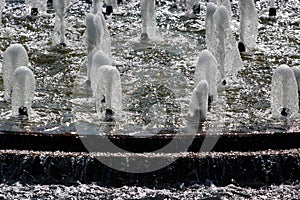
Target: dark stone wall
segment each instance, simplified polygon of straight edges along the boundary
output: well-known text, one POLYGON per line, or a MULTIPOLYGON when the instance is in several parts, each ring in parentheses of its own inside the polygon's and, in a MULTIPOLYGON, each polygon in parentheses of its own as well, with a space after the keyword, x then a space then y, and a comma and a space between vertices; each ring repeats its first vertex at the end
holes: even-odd
MULTIPOLYGON (((178 158, 174 163, 162 169, 152 172, 142 174, 126 173, 112 169, 101 163, 97 158, 106 159, 113 161, 115 160, 125 165, 130 164, 130 160, 136 158, 134 154, 123 156, 119 154, 109 154, 73 153, 51 152, 17 151, 0 151, 0 181, 11 183, 19 181, 24 183, 37 184, 58 184, 71 185, 81 183, 90 183, 95 182, 100 185, 117 187, 125 185, 131 185, 153 187, 178 187, 184 183, 185 186, 195 184, 208 184, 212 183, 218 186, 228 185, 232 183, 243 186, 258 186, 299 181, 300 177, 300 149, 292 149, 294 150, 276 151, 248 152, 212 153, 199 153, 175 154, 178 158)), ((157 162, 157 156, 147 154, 145 157, 149 162, 157 162)), ((170 159, 169 154, 159 156, 159 162, 170 159)), ((140 168, 146 167, 141 161, 140 168)))

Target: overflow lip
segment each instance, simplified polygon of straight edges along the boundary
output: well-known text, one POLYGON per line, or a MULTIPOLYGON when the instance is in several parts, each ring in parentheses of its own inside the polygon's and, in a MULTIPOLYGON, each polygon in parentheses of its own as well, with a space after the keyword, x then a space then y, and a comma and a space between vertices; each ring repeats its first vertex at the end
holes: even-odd
POLYGON ((185 134, 176 134, 176 132, 171 131, 167 133, 154 135, 150 137, 144 136, 130 136, 122 134, 106 135, 89 135, 80 134, 80 135, 68 133, 60 134, 47 134, 36 132, 14 132, 0 131, 0 149, 4 150, 7 149, 26 150, 45 151, 83 152, 89 152, 81 141, 88 140, 106 141, 103 138, 108 138, 116 145, 131 152, 140 153, 147 152, 151 152, 167 144, 172 140, 175 140, 178 144, 182 144, 188 141, 191 137, 195 137, 192 143, 188 148, 188 152, 199 152, 202 144, 205 138, 213 139, 214 138, 219 137, 218 141, 212 150, 214 152, 223 152, 238 151, 242 152, 251 151, 257 151, 270 149, 279 150, 300 148, 300 132, 266 132, 244 133, 198 133, 194 135, 185 134))

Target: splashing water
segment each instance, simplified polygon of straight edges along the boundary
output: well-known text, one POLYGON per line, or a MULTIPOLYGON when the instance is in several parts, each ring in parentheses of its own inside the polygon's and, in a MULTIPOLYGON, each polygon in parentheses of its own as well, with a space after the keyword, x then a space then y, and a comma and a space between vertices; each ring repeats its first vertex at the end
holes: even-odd
POLYGON ((300 91, 300 66, 296 66, 292 67, 294 74, 297 82, 298 90, 298 94, 300 91))
POLYGON ((45 14, 47 9, 47 0, 26 0, 27 11, 28 15, 37 15, 38 13, 45 14), (38 9, 36 10, 33 9, 38 9))
POLYGON ((154 41, 159 39, 159 36, 156 21, 155 1, 156 0, 141 0, 140 2, 141 6, 142 26, 141 42, 149 42, 149 40, 153 40, 154 41))
POLYGON ((272 110, 272 115, 274 118, 285 117, 293 117, 298 116, 298 108, 299 110, 298 101, 298 88, 296 79, 293 71, 289 66, 285 65, 281 65, 275 70, 274 71, 272 78, 271 104, 272 110))
POLYGON ((65 22, 65 17, 70 0, 54 0, 55 19, 55 25, 53 35, 53 44, 55 45, 59 44, 66 45, 65 34, 66 23, 65 22))
POLYGON ((122 104, 122 93, 120 75, 118 71, 115 67, 108 65, 104 65, 99 67, 97 72, 98 76, 96 98, 96 108, 98 115, 98 116, 101 120, 103 117, 103 112, 105 112, 105 119, 110 122, 113 115, 117 116, 121 116, 122 104))
POLYGON ((217 60, 219 65, 219 69, 222 79, 228 77, 232 77, 234 80, 237 73, 243 66, 241 58, 238 51, 237 45, 230 27, 230 22, 229 13, 225 6, 219 6, 215 12, 213 18, 214 20, 215 30, 216 32, 212 35, 216 35, 216 42, 214 48, 217 49, 214 56, 217 60))
POLYGON ((207 50, 202 50, 199 55, 197 64, 194 77, 196 85, 200 80, 205 80, 207 81, 209 90, 208 95, 211 100, 216 100, 218 96, 217 89, 217 85, 220 81, 220 76, 218 68, 218 64, 216 60, 212 54, 207 50))
POLYGON ((216 4, 209 2, 207 5, 206 13, 205 26, 206 31, 205 32, 205 41, 207 49, 214 55, 216 55, 215 50, 216 52, 215 44, 214 46, 215 37, 214 33, 215 33, 214 29, 214 25, 213 16, 217 8, 216 4))
POLYGON ((28 67, 24 66, 19 66, 15 71, 13 75, 12 84, 12 96, 11 100, 12 104, 12 115, 15 117, 21 115, 26 115, 29 119, 31 115, 32 117, 32 107, 31 109, 32 102, 34 98, 35 88, 35 80, 34 76, 32 72, 28 67))
POLYGON ((5 95, 4 96, 6 100, 9 100, 11 97, 12 83, 13 79, 13 75, 17 67, 24 66, 28 66, 28 57, 26 49, 20 44, 11 44, 5 51, 3 55, 3 65, 2 63, 3 71, 3 79, 4 83, 5 95))
POLYGON ((190 105, 189 114, 191 117, 192 121, 201 121, 205 120, 207 116, 208 104, 208 84, 206 80, 201 80, 197 85, 197 86, 193 91, 192 96, 190 101, 190 105))
POLYGON ((107 27, 106 22, 102 13, 98 12, 97 14, 93 14, 91 13, 87 14, 86 21, 86 32, 85 34, 88 48, 87 63, 87 70, 88 80, 91 80, 91 74, 90 72, 94 55, 97 51, 102 50, 105 54, 111 58, 111 43, 110 34, 107 27))
POLYGON ((247 50, 248 51, 252 51, 252 50, 256 45, 257 38, 258 32, 258 16, 253 0, 239 0, 240 20, 240 40, 245 46, 247 50))
POLYGON ((91 86, 93 93, 94 96, 96 96, 97 86, 100 75, 99 73, 98 75, 98 70, 101 66, 106 65, 110 65, 112 64, 112 60, 106 53, 101 50, 98 50, 93 57, 93 59, 91 67, 91 73, 90 71, 91 77, 91 86))

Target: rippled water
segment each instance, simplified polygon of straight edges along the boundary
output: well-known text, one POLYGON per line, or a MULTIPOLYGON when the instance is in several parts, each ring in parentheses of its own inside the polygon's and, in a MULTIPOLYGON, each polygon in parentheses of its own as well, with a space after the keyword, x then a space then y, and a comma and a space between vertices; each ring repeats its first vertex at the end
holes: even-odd
POLYGON ((0 184, 0 198, 7 199, 87 199, 145 199, 143 200, 157 199, 161 200, 166 199, 188 199, 186 200, 195 199, 253 199, 299 199, 300 197, 299 193, 300 187, 299 183, 288 185, 281 185, 277 186, 273 185, 260 188, 242 188, 231 184, 225 187, 217 187, 213 185, 209 186, 204 186, 196 185, 189 187, 185 187, 182 185, 180 189, 169 188, 161 189, 141 187, 132 187, 124 186, 120 188, 107 188, 92 184, 87 185, 78 183, 78 185, 71 186, 55 185, 23 185, 19 183, 17 183, 10 185, 4 184, 0 184))
MULTIPOLYGON (((114 127, 114 131, 129 133, 141 130, 151 130, 159 128, 175 128, 179 129, 186 126, 189 98, 194 87, 193 76, 197 56, 201 50, 205 48, 205 2, 201 3, 201 14, 193 19, 183 17, 184 12, 181 6, 174 10, 172 1, 157 1, 157 22, 163 41, 154 45, 146 46, 139 43, 141 21, 139 11, 139 1, 133 0, 120 6, 115 14, 107 20, 112 40, 112 53, 115 59, 114 63, 121 74, 123 93, 123 117, 114 127)), ((85 86, 86 74, 86 46, 83 36, 85 29, 85 13, 89 11, 90 5, 82 1, 72 1, 66 19, 68 26, 66 31, 67 43, 67 48, 58 48, 51 45, 51 37, 54 24, 54 16, 52 8, 47 15, 32 17, 26 15, 24 3, 8 3, 4 10, 3 23, 1 30, 0 55, 12 43, 22 43, 28 51, 31 66, 37 81, 37 90, 33 108, 36 112, 36 116, 28 122, 10 119, 10 104, 0 99, 0 116, 1 130, 16 131, 37 131, 49 133, 76 132, 92 133, 97 132, 105 123, 97 119, 94 101, 91 96, 91 91, 85 86)), ((230 131, 273 130, 277 128, 293 131, 299 130, 299 120, 293 121, 275 121, 270 118, 270 85, 272 72, 279 64, 286 63, 291 67, 299 65, 300 61, 299 53, 300 31, 298 19, 299 7, 299 1, 292 1, 277 4, 281 7, 278 18, 271 20, 267 18, 267 2, 257 2, 257 7, 260 13, 259 35, 257 49, 251 54, 242 56, 245 65, 239 74, 239 79, 237 83, 233 83, 224 91, 219 92, 220 99, 213 106, 208 115, 208 119, 204 126, 209 127, 216 123, 230 131)), ((232 25, 235 35, 238 33, 238 18, 237 1, 233 1, 233 16, 232 25)), ((1 91, 0 96, 4 97, 2 78, 0 84, 1 91)))

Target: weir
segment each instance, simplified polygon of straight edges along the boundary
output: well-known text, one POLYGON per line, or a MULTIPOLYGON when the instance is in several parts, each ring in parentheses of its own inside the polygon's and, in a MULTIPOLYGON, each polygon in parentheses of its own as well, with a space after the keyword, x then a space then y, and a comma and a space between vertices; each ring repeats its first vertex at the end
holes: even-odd
POLYGON ((299 180, 300 164, 300 133, 286 133, 282 132, 272 133, 239 133, 207 134, 201 133, 194 135, 177 135, 172 132, 162 132, 160 134, 150 137, 137 137, 122 135, 87 135, 65 134, 17 133, 0 132, 0 177, 3 182, 14 182, 19 181, 23 183, 38 184, 58 184, 90 183, 95 182, 101 185, 118 187, 124 185, 131 185, 152 187, 156 186, 174 186, 211 183, 220 186, 232 183, 244 186, 258 186, 291 182, 299 180), (142 159, 137 168, 148 168, 143 162, 164 162, 175 158, 179 158, 170 165, 159 170, 143 174, 121 172, 107 166, 99 161, 110 162, 117 162, 122 166, 130 165, 137 159, 142 159), (190 142, 191 138, 195 138, 186 152, 178 152, 150 153, 166 145, 172 140, 179 145, 190 142), (218 136, 218 141, 211 152, 199 152, 204 139, 209 140, 215 140, 218 136), (107 139, 119 147, 128 151, 127 153, 111 152, 107 143, 107 139), (94 140, 95 146, 99 145, 94 152, 88 152, 84 145, 94 140))

